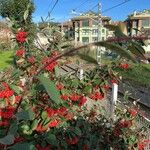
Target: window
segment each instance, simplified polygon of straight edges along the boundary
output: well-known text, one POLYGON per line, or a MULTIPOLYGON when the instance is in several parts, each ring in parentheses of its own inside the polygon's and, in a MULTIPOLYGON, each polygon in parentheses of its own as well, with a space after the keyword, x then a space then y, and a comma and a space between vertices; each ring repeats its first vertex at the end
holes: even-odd
POLYGON ((102 33, 105 33, 105 29, 102 29, 102 33))
POLYGON ((84 43, 88 43, 89 41, 89 37, 82 37, 82 42, 84 43))
POLYGON ((98 29, 93 29, 92 32, 92 34, 95 34, 93 35, 98 34, 98 29))
POLYGON ((83 35, 88 35, 90 32, 90 30, 88 29, 83 29, 82 32, 83 35))
POLYGON ((98 22, 93 20, 92 23, 93 26, 97 26, 98 24, 98 22))
POLYGON ((148 27, 150 24, 149 20, 148 19, 144 19, 143 21, 142 19, 142 26, 144 27, 148 27))
POLYGON ((97 42, 98 41, 98 37, 93 37, 92 40, 93 42, 97 42))
POLYGON ((105 39, 105 37, 102 37, 102 41, 106 40, 105 39))
POLYGON ((82 23, 82 27, 88 27, 89 25, 89 20, 83 20, 82 23))

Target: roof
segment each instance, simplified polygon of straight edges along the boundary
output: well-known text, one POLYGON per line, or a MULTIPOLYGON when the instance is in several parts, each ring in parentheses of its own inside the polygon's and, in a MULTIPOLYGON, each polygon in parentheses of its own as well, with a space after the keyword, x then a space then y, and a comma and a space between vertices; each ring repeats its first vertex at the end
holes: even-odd
MULTIPOLYGON (((83 20, 92 18, 93 19, 98 19, 98 16, 88 15, 79 15, 81 16, 77 16, 71 19, 72 21, 79 20, 83 20)), ((111 20, 111 18, 106 16, 102 16, 102 20, 111 20)))
POLYGON ((143 19, 150 18, 150 11, 148 10, 146 10, 142 12, 136 12, 136 11, 133 13, 129 15, 127 20, 141 19, 143 19))
MULTIPOLYGON (((92 11, 89 11, 89 12, 82 14, 71 19, 72 21, 75 20, 81 20, 88 19, 93 18, 91 19, 96 19, 100 16, 98 14, 92 11)), ((101 16, 102 18, 102 20, 111 20, 111 18, 107 16, 101 16)))
POLYGON ((58 26, 63 26, 61 25, 66 26, 72 26, 72 22, 71 21, 68 21, 58 24, 58 26))

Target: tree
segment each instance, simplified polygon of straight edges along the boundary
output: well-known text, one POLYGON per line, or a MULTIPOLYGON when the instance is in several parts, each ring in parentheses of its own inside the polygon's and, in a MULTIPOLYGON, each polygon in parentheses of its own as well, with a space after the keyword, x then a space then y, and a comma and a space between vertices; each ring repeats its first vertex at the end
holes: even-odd
POLYGON ((10 20, 11 26, 13 28, 11 28, 15 35, 17 31, 16 29, 21 29, 28 32, 28 35, 30 36, 30 40, 29 38, 28 43, 30 43, 30 47, 32 42, 33 44, 33 40, 36 32, 36 27, 34 23, 32 21, 32 15, 35 9, 34 4, 32 0, 22 0, 24 1, 16 0, 0 0, 0 15, 4 18, 8 18, 10 20))
POLYGON ((0 6, 0 15, 5 18, 8 17, 10 20, 17 21, 17 22, 20 27, 24 27, 25 22, 27 24, 31 24, 32 20, 32 13, 33 13, 35 9, 34 7, 34 3, 32 1, 28 0, 22 0, 24 1, 16 0, 0 0, 1 5, 0 6))

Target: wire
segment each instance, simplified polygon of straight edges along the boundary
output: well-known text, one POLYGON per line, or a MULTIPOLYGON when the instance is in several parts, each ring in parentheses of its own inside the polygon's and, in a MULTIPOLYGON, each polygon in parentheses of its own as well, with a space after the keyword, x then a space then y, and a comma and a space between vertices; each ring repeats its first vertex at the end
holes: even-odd
POLYGON ((45 22, 48 18, 49 16, 50 18, 50 15, 56 6, 59 0, 56 0, 52 8, 48 13, 48 15, 45 20, 45 22))
POLYGON ((86 0, 74 9, 72 10, 75 11, 80 8, 83 4, 87 3, 89 0, 86 0))
POLYGON ((50 5, 49 3, 48 8, 46 12, 47 13, 50 8, 53 1, 54 0, 51 0, 50 5))
POLYGON ((56 0, 55 4, 54 5, 49 13, 51 14, 54 9, 56 6, 59 0, 56 0))
POLYGON ((114 6, 104 10, 104 11, 101 12, 103 13, 109 11, 122 5, 132 0, 125 0, 125 1, 119 4, 115 5, 114 6))
POLYGON ((97 3, 96 5, 91 8, 90 10, 91 10, 95 9, 98 5, 97 3))

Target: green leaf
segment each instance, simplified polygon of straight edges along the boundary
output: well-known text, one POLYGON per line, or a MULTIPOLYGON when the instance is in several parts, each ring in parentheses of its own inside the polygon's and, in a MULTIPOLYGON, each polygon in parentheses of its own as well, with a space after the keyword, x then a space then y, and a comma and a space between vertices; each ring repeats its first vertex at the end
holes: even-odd
POLYGON ((19 69, 15 69, 13 70, 11 75, 13 76, 11 77, 19 77, 20 73, 19 69))
POLYGON ((47 118, 48 116, 47 112, 45 111, 43 111, 41 115, 41 116, 43 120, 47 118))
POLYGON ((59 74, 60 70, 57 66, 54 68, 56 77, 58 77, 60 73, 59 74))
POLYGON ((74 79, 71 84, 71 87, 78 87, 79 83, 79 80, 75 79, 74 79))
POLYGON ((20 94, 21 90, 20 87, 19 87, 15 85, 11 84, 10 87, 12 89, 16 92, 14 93, 20 94))
POLYGON ((61 103, 60 94, 58 90, 56 88, 54 82, 49 79, 46 77, 43 76, 45 75, 41 75, 37 78, 39 78, 39 80, 44 87, 50 97, 50 98, 55 104, 59 105, 61 103))
POLYGON ((14 140, 14 135, 8 134, 8 135, 0 139, 0 143, 6 145, 8 145, 13 144, 14 140))
POLYGON ((31 3, 30 2, 27 6, 27 8, 24 13, 24 16, 23 17, 25 21, 26 21, 29 15, 29 8, 31 7, 31 3))
POLYGON ((57 146, 57 139, 55 135, 53 134, 48 134, 46 138, 46 141, 50 144, 57 146))
POLYGON ((71 49, 71 50, 64 53, 63 56, 67 55, 76 51, 83 50, 85 49, 83 48, 89 48, 93 46, 100 46, 104 47, 108 50, 114 51, 115 52, 122 57, 124 57, 128 59, 134 61, 132 62, 137 62, 135 57, 126 49, 125 49, 118 44, 114 44, 109 42, 103 41, 99 41, 101 42, 96 42, 87 44, 82 46, 80 46, 76 48, 71 49))
POLYGON ((79 136, 81 136, 81 130, 77 127, 74 128, 74 133, 79 136))
POLYGON ((36 118, 32 123, 31 126, 31 130, 35 130, 37 127, 39 122, 36 118))
POLYGON ((36 150, 35 146, 31 143, 18 143, 13 146, 8 149, 10 150, 36 150))
POLYGON ((92 91, 92 85, 89 85, 85 87, 84 90, 85 93, 88 93, 92 91))
POLYGON ((18 121, 23 120, 33 120, 34 118, 34 112, 30 111, 32 110, 28 110, 26 111, 22 111, 17 113, 16 116, 18 121))
POLYGON ((122 57, 124 57, 128 59, 134 61, 132 62, 137 62, 135 57, 128 51, 120 46, 119 45, 107 42, 98 42, 96 43, 95 44, 95 45, 100 46, 102 46, 110 50, 115 52, 121 56, 122 57))
POLYGON ((17 132, 18 128, 17 121, 16 121, 12 123, 9 130, 8 134, 13 135, 15 135, 17 132))

